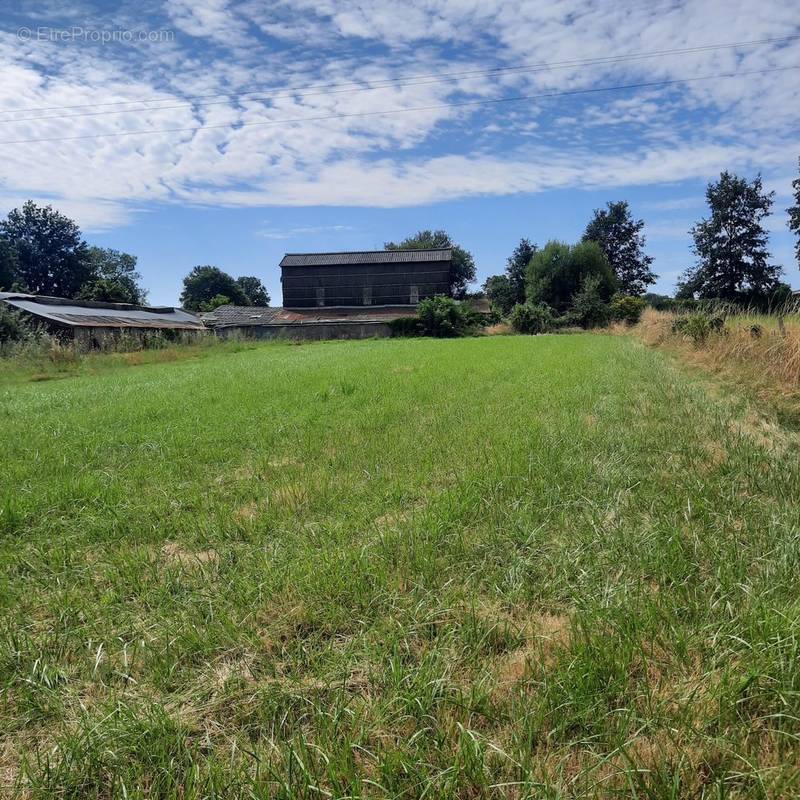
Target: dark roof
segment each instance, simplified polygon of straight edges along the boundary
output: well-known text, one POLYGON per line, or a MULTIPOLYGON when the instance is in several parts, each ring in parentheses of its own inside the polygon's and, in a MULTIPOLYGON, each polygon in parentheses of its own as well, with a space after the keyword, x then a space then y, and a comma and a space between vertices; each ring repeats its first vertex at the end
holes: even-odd
POLYGON ((344 308, 330 307, 298 309, 228 306, 222 306, 201 316, 206 325, 213 328, 228 327, 298 325, 316 323, 355 322, 384 322, 414 313, 408 306, 389 306, 344 308))
POLYGON ((78 301, 61 298, 42 296, 20 293, 8 293, 0 292, 0 300, 17 309, 58 324, 75 327, 151 328, 156 329, 203 329, 203 323, 198 317, 181 309, 170 307, 150 307, 119 303, 109 303, 94 301, 78 301))
POLYGON ((360 251, 321 253, 286 253, 280 263, 280 267, 309 266, 332 266, 354 264, 392 264, 399 263, 452 261, 452 250, 448 248, 427 249, 360 251))

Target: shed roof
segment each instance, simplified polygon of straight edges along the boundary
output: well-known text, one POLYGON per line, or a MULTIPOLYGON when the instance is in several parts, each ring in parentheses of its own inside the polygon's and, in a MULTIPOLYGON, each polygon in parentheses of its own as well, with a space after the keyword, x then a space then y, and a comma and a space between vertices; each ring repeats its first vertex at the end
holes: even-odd
POLYGON ((452 250, 448 248, 432 248, 424 249, 361 251, 354 251, 319 253, 286 253, 280 263, 280 267, 305 266, 333 266, 353 264, 389 264, 419 262, 440 262, 452 260, 452 250))
POLYGON ((178 329, 202 330, 204 326, 202 320, 189 312, 171 307, 150 307, 119 303, 108 303, 93 301, 74 301, 69 299, 18 293, 0 292, 0 301, 20 310, 55 323, 71 327, 102 327, 125 328, 178 329))

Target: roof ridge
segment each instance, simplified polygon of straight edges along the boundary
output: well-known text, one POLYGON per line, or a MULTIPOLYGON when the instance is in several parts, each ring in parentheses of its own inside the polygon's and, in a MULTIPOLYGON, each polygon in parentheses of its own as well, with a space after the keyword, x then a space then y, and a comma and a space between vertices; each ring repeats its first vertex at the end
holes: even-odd
POLYGON ((403 248, 398 247, 394 248, 373 249, 365 250, 324 251, 290 252, 285 252, 285 256, 308 256, 337 255, 383 253, 394 252, 425 252, 446 251, 454 249, 450 246, 448 247, 403 248))

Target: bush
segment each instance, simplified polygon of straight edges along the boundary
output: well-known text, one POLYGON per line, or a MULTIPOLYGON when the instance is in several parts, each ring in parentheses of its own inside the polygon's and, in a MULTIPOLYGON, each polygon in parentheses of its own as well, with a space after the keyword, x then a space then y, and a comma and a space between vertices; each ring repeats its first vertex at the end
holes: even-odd
POLYGON ((439 296, 420 301, 418 308, 418 319, 422 335, 443 338, 451 338, 466 335, 474 329, 470 314, 461 305, 451 298, 439 296))
POLYGON ((516 332, 526 334, 539 334, 548 332, 553 329, 554 321, 551 309, 547 305, 526 303, 515 305, 510 314, 510 323, 516 332))
POLYGON ((404 316, 389 321, 388 325, 393 336, 398 337, 412 337, 422 335, 422 327, 419 318, 415 316, 404 316))
POLYGON ((710 314, 702 312, 695 312, 677 317, 673 324, 673 332, 680 333, 689 338, 698 346, 704 343, 712 333, 722 333, 725 329, 725 317, 720 314, 710 314))
POLYGON ((13 342, 23 339, 30 331, 30 327, 23 319, 20 313, 12 309, 4 303, 0 303, 0 343, 13 342))
POLYGON ((573 322, 585 328, 592 328, 604 326, 608 323, 611 317, 610 307, 603 297, 604 288, 600 279, 596 276, 590 275, 583 280, 580 291, 574 296, 572 307, 568 315, 573 322))
POLYGON ((612 299, 610 308, 613 319, 632 325, 638 323, 647 304, 644 299, 640 297, 621 295, 617 295, 612 299))

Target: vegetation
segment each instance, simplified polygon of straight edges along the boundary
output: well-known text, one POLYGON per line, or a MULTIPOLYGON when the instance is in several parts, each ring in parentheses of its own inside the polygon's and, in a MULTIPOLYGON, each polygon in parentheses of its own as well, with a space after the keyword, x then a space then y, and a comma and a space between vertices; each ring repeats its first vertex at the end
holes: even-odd
POLYGON ((634 296, 629 296, 618 294, 613 297, 609 309, 612 319, 623 322, 629 325, 633 325, 639 322, 642 314, 648 303, 643 298, 634 296))
POLYGON ((529 303, 515 305, 510 315, 509 320, 514 331, 524 334, 540 334, 550 332, 554 326, 554 316, 552 310, 544 304, 536 305, 529 303))
POLYGON ((268 305, 270 298, 260 280, 254 277, 241 277, 236 279, 216 266, 206 265, 197 265, 183 280, 183 289, 180 300, 184 308, 195 311, 211 311, 220 306, 230 304, 242 306, 268 305), (252 292, 252 298, 248 292, 252 292))
POLYGON ((721 175, 719 181, 708 185, 706 195, 711 214, 693 227, 694 251, 698 259, 697 265, 684 274, 679 289, 679 296, 706 298, 716 298, 733 302, 767 304, 779 288, 782 269, 768 263, 770 255, 767 248, 768 234, 762 223, 769 214, 773 202, 774 192, 764 192, 760 175, 751 182, 725 171, 721 175))
POLYGON ((87 251, 87 257, 94 279, 90 282, 85 284, 78 293, 78 299, 145 305, 147 292, 141 286, 142 276, 136 270, 137 260, 135 256, 109 248, 89 247, 87 251))
POLYGON ((615 278, 607 259, 596 242, 583 242, 573 246, 552 240, 532 258, 527 271, 527 300, 533 304, 544 303, 560 313, 568 311, 588 278, 597 278, 592 288, 605 303, 609 301, 616 287, 615 278))
POLYGON ((422 230, 398 243, 390 242, 385 243, 385 250, 400 250, 426 248, 452 248, 452 260, 450 272, 450 293, 453 298, 462 299, 466 296, 469 284, 475 280, 476 270, 474 259, 471 253, 453 242, 449 235, 443 230, 422 230))
POLYGON ((525 281, 526 271, 531 259, 538 249, 536 245, 532 244, 527 238, 523 238, 515 248, 512 254, 507 260, 507 266, 504 274, 489 277, 484 284, 484 290, 492 305, 503 315, 509 314, 515 305, 525 303, 525 281))
POLYGON ((633 220, 627 201, 608 202, 606 210, 596 209, 592 219, 587 226, 583 236, 583 241, 594 241, 601 247, 614 273, 618 290, 625 295, 639 296, 644 293, 648 285, 655 283, 657 277, 651 270, 653 258, 644 252, 646 241, 642 231, 644 227, 644 220, 633 220))
MULTIPOLYGON (((788 226, 791 232, 796 236, 797 240, 795 247, 796 260, 800 266, 800 176, 792 181, 792 185, 794 196, 794 203, 787 211, 789 217, 788 226)), ((798 165, 800 168, 800 159, 798 159, 798 165)))
POLYGON ((204 357, 122 368, 121 356, 92 356, 109 367, 60 381, 9 385, 3 371, 4 458, 0 461, 0 774, 10 797, 196 798, 437 797, 789 797, 797 794, 800 718, 797 596, 798 465, 795 436, 743 398, 732 398, 631 337, 586 335, 260 345, 241 350, 209 348, 204 357))

